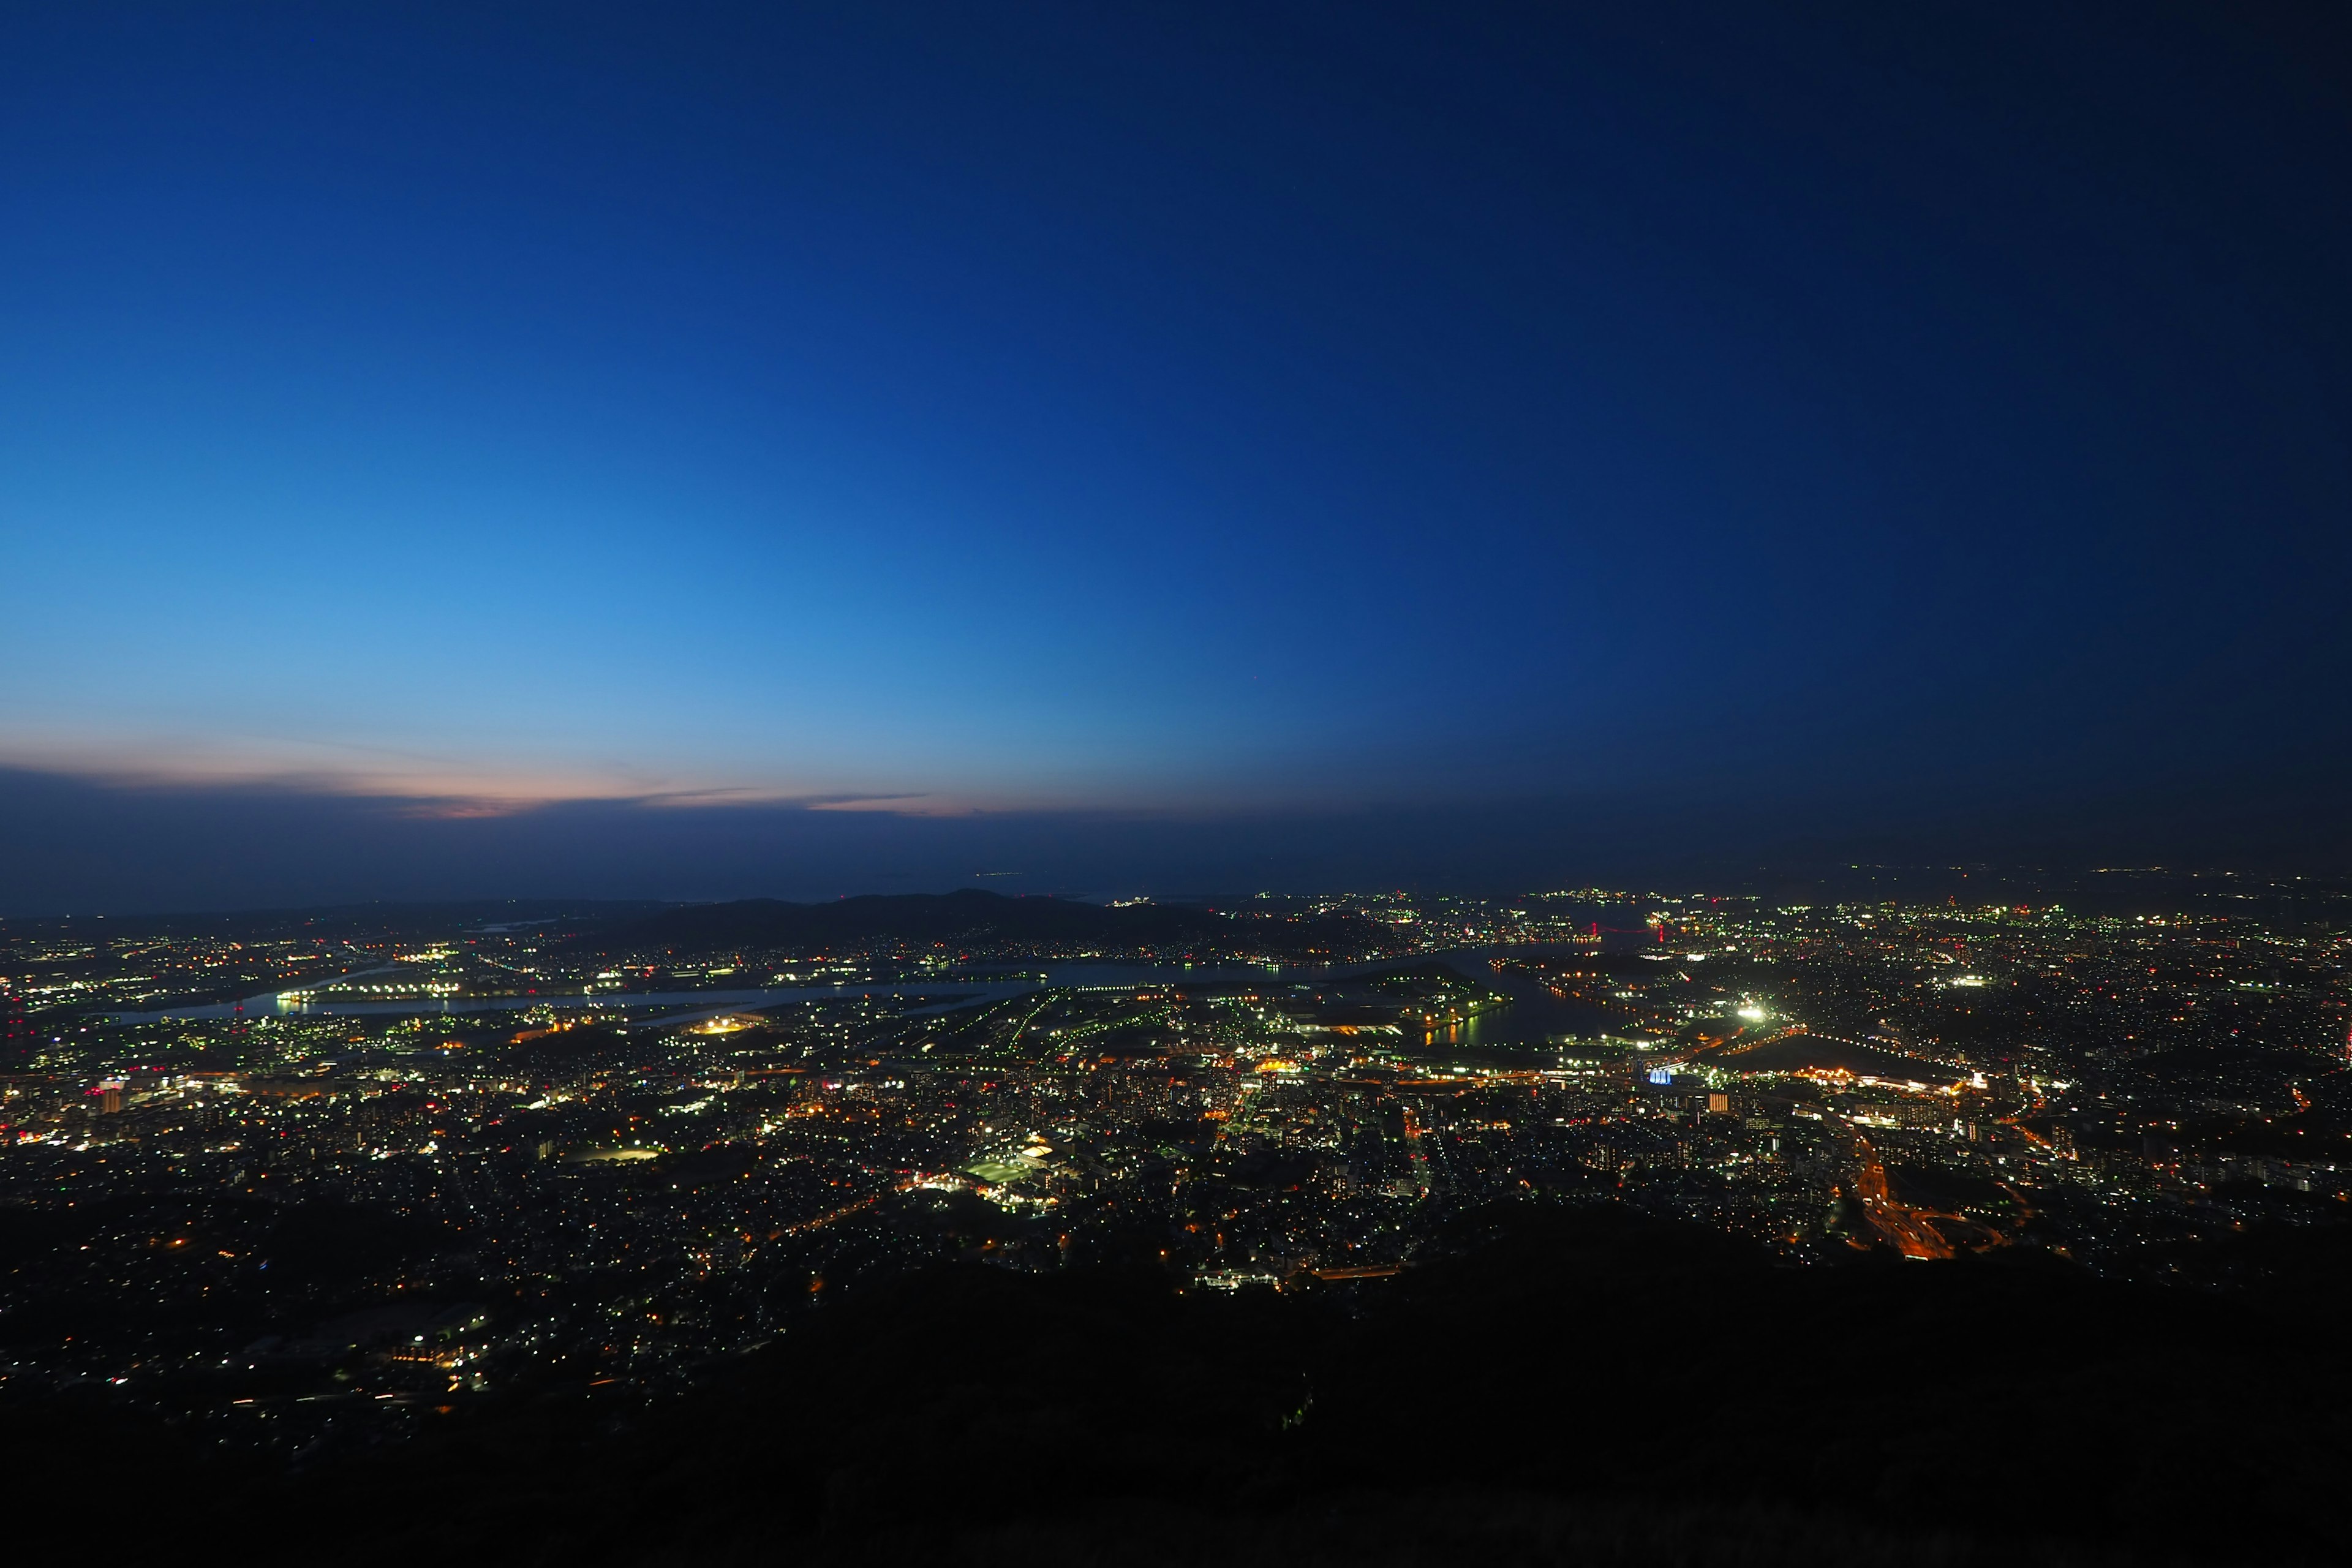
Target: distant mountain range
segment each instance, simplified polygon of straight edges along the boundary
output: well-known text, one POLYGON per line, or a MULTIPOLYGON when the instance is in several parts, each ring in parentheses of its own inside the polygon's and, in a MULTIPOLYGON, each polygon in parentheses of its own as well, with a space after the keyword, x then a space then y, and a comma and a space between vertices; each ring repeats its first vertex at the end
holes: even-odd
POLYGON ((707 952, 749 949, 823 951, 887 942, 958 947, 1091 947, 1106 950, 1227 951, 1236 944, 1300 947, 1318 937, 1363 939, 1364 923, 1336 917, 1304 922, 1256 920, 1241 922, 1201 906, 1139 904, 1115 908, 1050 897, 1008 897, 977 889, 944 894, 866 895, 818 904, 761 899, 679 907, 582 934, 565 945, 594 952, 707 952))

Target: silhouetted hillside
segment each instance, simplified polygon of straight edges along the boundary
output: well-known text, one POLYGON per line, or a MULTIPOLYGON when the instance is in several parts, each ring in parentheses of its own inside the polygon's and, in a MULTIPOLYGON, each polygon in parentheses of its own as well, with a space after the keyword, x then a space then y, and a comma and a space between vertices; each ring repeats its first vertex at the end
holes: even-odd
POLYGON ((290 1479, 240 1473, 176 1436, 16 1409, 5 1464, 16 1497, 58 1497, 135 1461, 148 1509, 103 1527, 125 1548, 155 1532, 240 1534, 257 1559, 310 1555, 331 1541, 339 1561, 523 1563, 1261 1563, 1950 1564, 2338 1562, 2352 1539, 2334 1489, 2352 1454, 2341 1415, 2352 1385, 2324 1295, 2270 1301, 2105 1284, 2048 1259, 1916 1265, 1858 1256, 1851 1266, 1796 1270, 1717 1235, 1608 1209, 1505 1216, 1467 1257, 1391 1279, 1254 1294, 1181 1293, 1147 1265, 1034 1276, 960 1265, 869 1287, 801 1315, 773 1344, 625 1432, 589 1384, 509 1390, 501 1405, 449 1415, 414 1445, 290 1479))

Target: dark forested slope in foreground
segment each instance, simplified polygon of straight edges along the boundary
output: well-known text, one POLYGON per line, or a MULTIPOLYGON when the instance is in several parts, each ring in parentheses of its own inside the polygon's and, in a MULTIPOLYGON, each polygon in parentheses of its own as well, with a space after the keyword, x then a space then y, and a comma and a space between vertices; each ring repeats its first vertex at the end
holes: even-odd
POLYGON ((1351 951, 1364 947, 1378 934, 1362 920, 1337 915, 1305 920, 1235 919, 1196 905, 1136 905, 1116 908, 1051 897, 1007 897, 976 889, 945 894, 863 895, 819 904, 756 900, 677 907, 584 933, 566 944, 578 951, 609 954, 749 951, 844 952, 871 945, 926 947, 935 944, 979 952, 997 949, 1219 953, 1246 950, 1298 953, 1331 944, 1351 951))
POLYGON ((600 1433, 584 1391, 553 1391, 378 1456, 295 1479, 244 1476, 147 1439, 14 1415, 5 1462, 19 1538, 29 1517, 121 1551, 220 1541, 246 1558, 470 1563, 989 1563, 1035 1568, 1068 1563, 2043 1563, 2340 1561, 2347 1552, 2347 1362, 2329 1315, 2343 1255, 2333 1231, 2305 1237, 2324 1258, 2309 1294, 2232 1299, 2108 1284, 2033 1259, 1787 1269, 1720 1237, 1605 1208, 1514 1217, 1464 1258, 1392 1279, 1238 1297, 1176 1293, 1149 1265, 1025 1277, 971 1265, 898 1279, 805 1315, 775 1342, 705 1391, 618 1434, 600 1433))

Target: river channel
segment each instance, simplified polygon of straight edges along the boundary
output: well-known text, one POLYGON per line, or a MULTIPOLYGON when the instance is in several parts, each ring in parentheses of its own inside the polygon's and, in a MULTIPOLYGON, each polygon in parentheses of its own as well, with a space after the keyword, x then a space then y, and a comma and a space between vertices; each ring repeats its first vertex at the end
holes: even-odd
POLYGON ((266 992, 236 1002, 114 1016, 121 1022, 227 1018, 242 1012, 247 1016, 460 1015, 549 1007, 697 1012, 703 1015, 857 997, 992 1001, 1055 988, 1102 989, 1178 984, 1207 985, 1330 984, 1434 963, 1509 995, 1511 1005, 1482 1014, 1433 1037, 1444 1044, 1480 1047, 1533 1042, 1565 1034, 1590 1034, 1608 1027, 1609 1017, 1597 1008, 1563 1001, 1533 978, 1493 968, 1492 959, 1574 951, 1570 943, 1536 943, 1459 948, 1361 963, 1333 965, 1140 963, 1091 961, 1051 962, 970 976, 848 984, 642 993, 553 989, 514 995, 374 1001, 301 1001, 292 993, 266 992))

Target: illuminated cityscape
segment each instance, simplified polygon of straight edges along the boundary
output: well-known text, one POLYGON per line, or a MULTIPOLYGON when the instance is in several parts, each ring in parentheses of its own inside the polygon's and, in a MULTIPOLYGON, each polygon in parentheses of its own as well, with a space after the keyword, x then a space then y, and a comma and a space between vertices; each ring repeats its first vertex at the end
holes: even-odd
POLYGON ((215 1554, 280 1568, 2334 1568, 2352 1560, 2352 26, 2310 0, 2165 4, 1206 4, 87 0, 0 8, 0 1538, 41 1567, 215 1554))
POLYGON ((2344 889, 2255 888, 2280 913, 2227 913, 2238 884, 2194 913, 2093 916, 2052 904, 1822 902, 1580 889, 1493 900, 1386 895, 1052 910, 1085 934, 1038 942, 1007 935, 1037 903, 980 893, 808 906, 476 910, 8 922, 5 1199, 22 1249, 7 1284, 5 1375, 13 1392, 96 1383, 240 1443, 299 1456, 516 1390, 576 1385, 633 1408, 675 1395, 871 1281, 957 1259, 1031 1274, 1146 1257, 1181 1291, 1356 1289, 1456 1252, 1465 1214, 1605 1205, 1719 1229, 1809 1269, 1872 1251, 1918 1260, 2031 1250, 2119 1280, 2211 1276, 2246 1229, 2331 1223, 2352 1195, 2352 1079, 2345 1071, 2352 953, 2344 889), (780 911, 870 933, 893 921, 941 934, 760 945, 780 911))

